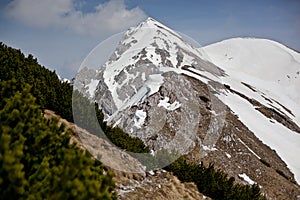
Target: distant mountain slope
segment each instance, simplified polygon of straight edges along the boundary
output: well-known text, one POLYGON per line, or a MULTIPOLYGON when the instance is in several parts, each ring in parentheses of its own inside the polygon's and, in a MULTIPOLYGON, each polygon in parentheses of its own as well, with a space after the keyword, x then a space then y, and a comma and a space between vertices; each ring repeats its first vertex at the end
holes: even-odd
MULTIPOLYGON (((300 124, 300 54, 277 42, 265 39, 243 38, 236 38, 225 40, 202 48, 208 55, 212 62, 224 70, 228 76, 222 77, 222 82, 229 85, 233 89, 244 94, 248 97, 256 100, 266 106, 274 109, 291 119, 299 128, 300 124)), ((296 152, 300 152, 300 135, 298 127, 292 131, 277 123, 274 116, 267 118, 260 113, 255 111, 258 110, 242 98, 235 95, 229 94, 223 97, 224 101, 234 112, 238 114, 240 119, 249 129, 253 131, 258 138, 275 150, 288 165, 291 170, 296 174, 297 181, 300 182, 300 161, 296 152)))
MULTIPOLYGON (((274 83, 274 88, 267 85, 261 84, 260 87, 264 87, 272 92, 281 94, 290 98, 300 105, 300 53, 297 52, 277 42, 265 39, 243 38, 235 38, 226 40, 200 48, 208 54, 212 62, 226 71, 230 76, 234 76, 235 72, 247 76, 274 83)), ((261 83, 253 81, 253 86, 261 83)), ((242 77, 247 81, 246 77, 242 77)))

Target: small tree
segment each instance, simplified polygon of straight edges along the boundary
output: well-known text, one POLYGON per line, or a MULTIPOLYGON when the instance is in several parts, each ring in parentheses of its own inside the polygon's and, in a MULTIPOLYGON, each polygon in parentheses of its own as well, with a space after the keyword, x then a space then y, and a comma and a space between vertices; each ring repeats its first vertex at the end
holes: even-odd
MULTIPOLYGON (((104 199, 116 199, 116 194, 113 192, 114 184, 111 173, 103 174, 103 165, 98 161, 93 159, 74 144, 70 144, 70 132, 64 132, 64 127, 57 127, 57 120, 47 121, 42 115, 41 111, 35 103, 34 97, 29 93, 30 88, 28 85, 24 87, 23 93, 17 92, 10 97, 3 98, 5 102, 3 108, 0 112, 1 127, 0 132, 0 197, 3 199, 104 199)), ((1 82, 1 94, 6 95, 2 92, 13 86, 12 82, 1 82)))

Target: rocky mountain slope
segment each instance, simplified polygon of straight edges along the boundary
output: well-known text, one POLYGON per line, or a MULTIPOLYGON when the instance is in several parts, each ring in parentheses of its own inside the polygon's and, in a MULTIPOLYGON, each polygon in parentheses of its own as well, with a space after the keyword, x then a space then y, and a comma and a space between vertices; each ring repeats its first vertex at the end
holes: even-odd
MULTIPOLYGON (((211 199, 199 193, 195 184, 191 183, 182 183, 172 174, 164 170, 159 170, 154 172, 146 173, 143 166, 135 159, 128 154, 115 147, 102 138, 97 137, 86 130, 62 118, 50 110, 44 110, 44 117, 48 119, 54 118, 58 118, 58 125, 65 124, 65 130, 72 130, 71 143, 74 143, 84 150, 94 153, 93 157, 97 158, 100 154, 102 156, 101 160, 106 163, 110 163, 110 168, 108 168, 114 172, 114 179, 116 182, 116 190, 118 193, 118 199, 139 199, 143 198, 157 200, 162 200, 166 198, 171 199, 193 199, 197 200, 206 199, 211 199), (118 168, 119 166, 131 168, 139 169, 141 173, 127 173, 118 168), (125 166, 129 163, 129 166, 125 166)), ((124 171, 130 171, 128 169, 124 171)))
MULTIPOLYGON (((92 100, 97 102, 103 111, 106 119, 109 124, 120 127, 134 137, 138 137, 152 150, 151 155, 163 150, 186 156, 189 160, 198 163, 202 161, 207 164, 213 162, 216 166, 235 178, 237 182, 247 184, 259 184, 265 195, 270 199, 296 199, 300 194, 299 186, 300 164, 296 154, 300 147, 300 135, 299 84, 299 54, 277 43, 265 40, 235 39, 215 44, 199 49, 195 48, 174 31, 153 19, 149 18, 138 26, 127 31, 109 60, 96 71, 86 66, 77 75, 74 80, 74 86, 92 100)), ((157 165, 157 168, 165 166, 157 165)))

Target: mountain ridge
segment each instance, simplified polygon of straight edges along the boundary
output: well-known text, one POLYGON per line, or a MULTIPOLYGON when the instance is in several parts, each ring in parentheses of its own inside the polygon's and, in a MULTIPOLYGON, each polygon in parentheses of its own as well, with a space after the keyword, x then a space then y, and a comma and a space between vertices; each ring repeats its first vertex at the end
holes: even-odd
MULTIPOLYGON (((215 162, 217 166, 223 169, 239 181, 239 177, 250 177, 255 182, 260 184, 265 192, 272 197, 280 194, 284 196, 283 190, 294 187, 287 182, 294 184, 294 173, 298 182, 300 171, 295 152, 289 152, 289 148, 298 149, 297 144, 300 144, 299 131, 299 104, 292 99, 287 95, 280 96, 278 92, 286 89, 277 90, 278 83, 271 82, 273 90, 267 90, 270 85, 265 83, 269 80, 258 81, 258 77, 246 76, 234 69, 230 71, 229 67, 235 65, 224 66, 224 61, 216 59, 217 56, 229 58, 222 51, 219 56, 211 46, 196 49, 191 45, 187 45, 183 38, 173 34, 152 19, 150 19, 125 33, 124 37, 108 62, 101 67, 87 82, 85 76, 79 72, 77 76, 77 88, 92 100, 97 102, 104 113, 108 123, 114 126, 119 126, 132 136, 140 138, 147 146, 155 152, 165 148, 169 151, 175 150, 185 155, 192 161, 197 163, 203 160, 207 162, 215 162), (275 175, 280 171, 288 177, 284 189, 269 177, 277 177, 276 181, 282 180, 275 175), (270 169, 262 164, 265 160, 273 167, 270 169), (270 185, 278 189, 278 191, 272 191, 270 185), (243 162, 248 159, 248 166, 243 162), (95 88, 95 80, 99 81, 95 88), (237 164, 241 169, 235 169, 237 164), (232 164, 225 164, 225 162, 232 162, 232 164), (86 92, 91 90, 95 93, 86 92)), ((295 61, 293 68, 297 69, 298 65, 295 61)), ((296 194, 290 191, 290 197, 296 194)), ((235 55, 234 60, 240 57, 235 55)))

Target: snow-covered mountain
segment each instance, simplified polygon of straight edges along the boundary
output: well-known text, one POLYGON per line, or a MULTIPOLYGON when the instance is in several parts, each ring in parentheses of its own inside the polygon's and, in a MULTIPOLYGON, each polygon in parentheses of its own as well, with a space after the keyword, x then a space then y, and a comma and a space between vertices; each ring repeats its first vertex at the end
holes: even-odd
POLYGON ((115 126, 120 126, 128 132, 140 138, 151 147, 154 151, 162 149, 175 149, 181 154, 185 154, 195 147, 197 143, 201 142, 200 138, 196 136, 197 126, 201 116, 195 109, 200 102, 199 97, 190 91, 189 82, 186 78, 177 78, 178 74, 196 78, 206 83, 214 77, 224 76, 224 72, 220 68, 209 62, 203 50, 195 48, 174 31, 153 19, 149 17, 147 20, 136 27, 127 31, 119 45, 109 60, 96 73, 91 69, 84 68, 77 77, 76 86, 81 90, 86 89, 86 95, 92 97, 101 107, 104 112, 109 123, 115 126), (170 121, 171 128, 179 138, 172 139, 166 134, 156 134, 163 129, 166 121, 170 121), (171 92, 173 97, 167 95, 170 91, 175 89, 174 84, 181 85, 179 90, 171 92), (146 100, 151 107, 151 111, 137 106, 145 105, 146 100), (178 116, 173 115, 179 108, 181 123, 178 122, 178 116), (166 94, 158 93, 163 85, 166 89, 166 94), (154 141, 148 139, 153 137, 158 138, 154 141), (97 84, 96 92, 92 93, 95 89, 97 84), (123 116, 133 116, 129 118, 123 116))
MULTIPOLYGON (((108 87, 109 92, 112 97, 113 101, 110 105, 103 104, 111 114, 121 110, 131 105, 133 100, 132 95, 143 86, 143 91, 137 99, 140 99, 146 92, 148 96, 157 92, 162 82, 162 74, 167 71, 180 71, 183 66, 188 65, 193 65, 198 66, 199 70, 206 71, 216 75, 221 75, 223 71, 209 63, 208 63, 203 50, 194 48, 182 38, 179 34, 153 19, 149 18, 137 27, 132 28, 126 32, 121 42, 108 61, 101 68, 103 79, 101 79, 108 87), (129 87, 127 83, 131 83, 129 87)), ((89 91, 94 91, 96 81, 92 81, 87 84, 83 84, 85 88, 90 88, 89 91)), ((94 93, 90 92, 88 96, 94 97, 94 93)), ((89 76, 88 80, 92 79, 89 76)))
POLYGON ((242 38, 234 38, 210 45, 203 48, 210 58, 212 62, 224 70, 228 76, 221 78, 223 83, 228 85, 235 90, 250 98, 254 99, 265 106, 273 109, 286 118, 290 120, 298 127, 294 130, 277 120, 271 117, 267 118, 259 112, 257 107, 240 95, 230 93, 222 96, 223 102, 230 107, 231 110, 238 114, 240 120, 259 138, 266 144, 273 148, 288 165, 289 168, 295 173, 298 184, 300 181, 300 160, 297 154, 300 150, 300 131, 299 133, 300 117, 300 54, 277 42, 264 39, 242 38))
POLYGON ((108 61, 97 70, 89 69, 87 65, 75 77, 74 86, 92 100, 97 102, 103 111, 106 119, 112 126, 119 126, 134 137, 138 137, 155 152, 164 149, 185 155, 193 162, 214 162, 216 166, 222 169, 239 182, 251 184, 258 183, 269 197, 294 198, 300 194, 299 187, 294 180, 300 183, 300 159, 297 159, 297 152, 300 152, 300 103, 299 99, 300 61, 300 54, 276 42, 268 40, 239 38, 224 41, 198 49, 189 44, 182 36, 152 18, 148 18, 145 22, 128 30, 108 61))
MULTIPOLYGON (((286 97, 300 105, 300 95, 299 91, 300 87, 300 54, 277 42, 265 39, 243 38, 234 38, 206 46, 207 47, 202 48, 209 56, 212 62, 222 68, 231 77, 239 77, 245 79, 249 78, 253 82, 253 86, 259 86, 274 93, 280 93, 282 97, 286 97), (267 85, 257 81, 260 80, 274 84, 275 85, 267 85), (253 80, 254 77, 258 80, 253 80)), ((286 104, 284 105, 290 104, 290 101, 286 102, 282 102, 286 104)), ((292 109, 298 111, 299 109, 298 105, 298 109, 292 109)), ((298 118, 298 124, 300 121, 298 118)))

